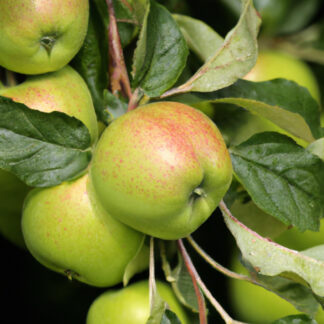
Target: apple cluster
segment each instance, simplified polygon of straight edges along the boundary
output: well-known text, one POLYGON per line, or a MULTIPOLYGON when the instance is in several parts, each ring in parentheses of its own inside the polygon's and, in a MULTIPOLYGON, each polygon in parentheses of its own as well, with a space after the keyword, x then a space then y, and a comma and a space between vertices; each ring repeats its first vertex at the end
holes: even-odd
MULTIPOLYGON (((12 0, 0 2, 0 65, 9 70, 30 76, 21 84, 0 89, 0 95, 45 113, 59 111, 80 120, 89 130, 93 152, 93 158, 88 168, 79 178, 67 181, 54 187, 32 189, 28 187, 3 170, 0 170, 0 180, 14 183, 14 190, 4 192, 1 196, 1 213, 11 214, 5 206, 16 195, 15 211, 18 231, 20 224, 20 211, 23 205, 21 225, 24 243, 33 256, 46 267, 87 284, 99 287, 109 287, 122 282, 126 268, 138 253, 149 254, 144 243, 145 234, 167 240, 175 240, 186 236, 193 232, 212 214, 227 191, 232 179, 232 167, 229 154, 221 134, 213 122, 200 111, 176 102, 157 102, 142 106, 125 114, 112 122, 98 138, 98 122, 90 93, 82 77, 68 64, 82 46, 87 30, 89 11, 89 0, 12 0)), ((97 324, 102 323, 103 313, 109 312, 108 304, 114 305, 114 299, 133 298, 138 305, 130 312, 139 313, 141 303, 145 307, 138 320, 128 323, 143 323, 148 316, 148 282, 140 282, 118 292, 108 292, 95 302, 89 313, 88 323, 97 324)), ((190 323, 167 285, 159 283, 158 290, 184 323, 190 323)), ((131 265, 134 273, 148 268, 148 256, 145 262, 131 265)), ((120 319, 112 318, 109 323, 121 323, 120 319)), ((136 315, 128 315, 133 319, 136 315)))

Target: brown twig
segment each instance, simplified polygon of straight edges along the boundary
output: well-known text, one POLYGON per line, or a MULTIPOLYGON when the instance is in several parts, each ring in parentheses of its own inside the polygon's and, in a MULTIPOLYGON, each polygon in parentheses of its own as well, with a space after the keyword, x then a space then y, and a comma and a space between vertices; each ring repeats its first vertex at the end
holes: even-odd
MULTIPOLYGON (((183 244, 182 240, 178 240, 178 243, 179 249, 183 257, 191 278, 193 278, 194 287, 196 287, 195 284, 201 288, 204 294, 220 315, 222 317, 226 324, 245 324, 245 323, 238 321, 232 319, 224 309, 213 296, 204 283, 201 279, 188 254, 183 244)), ((199 314, 200 312, 201 307, 199 304, 199 314)), ((204 323, 206 322, 201 322, 202 319, 200 317, 200 323, 204 323)), ((199 298, 198 301, 199 303, 199 298)))
POLYGON ((188 271, 191 277, 196 295, 198 303, 200 324, 207 324, 207 320, 205 303, 197 282, 197 273, 187 252, 185 248, 181 239, 180 239, 176 242, 178 243, 178 247, 183 258, 188 271))
POLYGON ((109 69, 111 88, 112 93, 117 97, 119 92, 126 96, 130 99, 132 97, 132 93, 129 80, 120 39, 117 26, 117 22, 113 5, 112 0, 106 0, 109 12, 109 25, 108 29, 109 49, 109 69))

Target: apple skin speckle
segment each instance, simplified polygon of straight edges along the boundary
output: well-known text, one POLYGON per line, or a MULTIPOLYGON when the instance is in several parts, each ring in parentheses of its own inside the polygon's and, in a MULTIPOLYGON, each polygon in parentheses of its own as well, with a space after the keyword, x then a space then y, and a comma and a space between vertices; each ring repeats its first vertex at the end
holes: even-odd
POLYGON ((175 239, 188 235, 204 222, 216 207, 227 190, 232 178, 232 167, 229 154, 221 134, 214 123, 200 111, 183 104, 172 102, 159 102, 140 107, 122 116, 111 124, 102 135, 95 152, 90 171, 95 191, 99 199, 110 214, 131 227, 150 235, 165 239, 175 239), (204 189, 205 195, 196 200, 192 206, 192 191, 200 186, 204 189))

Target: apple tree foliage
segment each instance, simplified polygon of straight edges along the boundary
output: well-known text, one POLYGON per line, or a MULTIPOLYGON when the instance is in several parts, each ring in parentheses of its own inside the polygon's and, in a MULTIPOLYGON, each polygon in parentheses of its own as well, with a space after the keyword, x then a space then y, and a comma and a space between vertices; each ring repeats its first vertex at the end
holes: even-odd
MULTIPOLYGON (((290 34, 279 45, 304 58, 323 64, 324 25, 319 24, 309 27, 310 40, 300 31, 311 19, 319 6, 319 1, 300 1, 297 7, 291 1, 273 1, 231 0, 226 3, 237 15, 237 24, 223 37, 203 21, 179 13, 175 14, 154 0, 134 0, 130 2, 115 0, 114 4, 119 33, 133 92, 140 104, 161 100, 170 100, 188 104, 211 103, 217 115, 218 103, 235 105, 268 120, 285 131, 287 135, 269 132, 254 135, 246 141, 236 146, 229 147, 235 175, 232 186, 224 200, 229 208, 239 194, 238 188, 243 189, 251 200, 264 212, 287 226, 294 226, 301 231, 319 229, 320 220, 324 215, 324 180, 323 143, 324 131, 320 124, 320 107, 306 89, 292 81, 281 79, 262 82, 252 82, 241 79, 254 67, 258 53, 258 41, 261 19, 256 7, 264 18, 264 35, 290 34), (201 64, 194 70, 190 64, 190 55, 195 55, 201 64), (288 136, 292 135, 307 142, 308 148, 300 146, 288 136), (293 19, 301 10, 304 14, 302 20, 293 19), (272 6, 278 9, 275 16, 270 15, 272 6), (283 19, 293 7, 291 18, 283 19), (299 41, 295 41, 298 33, 299 41)), ((50 187, 74 178, 83 173, 90 163, 93 150, 89 132, 82 122, 61 112, 45 113, 33 110, 8 98, 0 97, 0 168, 11 172, 28 185, 34 187, 50 187)), ((242 254, 242 261, 255 283, 283 297, 306 315, 278 319, 275 323, 317 323, 313 319, 318 308, 324 305, 324 244, 301 252, 288 249, 259 234, 257 230, 249 228, 222 206, 222 211, 227 228, 233 235, 242 254)), ((113 76, 108 74, 109 66, 108 31, 109 19, 106 0, 91 0, 90 5, 90 17, 88 31, 83 46, 71 64, 83 77, 91 93, 98 119, 106 125, 126 112, 128 103, 123 96, 116 96, 109 87, 113 76)), ((193 285, 181 255, 176 266, 169 264, 161 247, 163 268, 179 299, 182 303, 195 312, 199 311, 193 285)), ((178 323, 176 316, 166 308, 160 297, 155 296, 153 310, 148 323, 178 323)), ((130 271, 124 278, 125 284, 131 278, 130 271)))

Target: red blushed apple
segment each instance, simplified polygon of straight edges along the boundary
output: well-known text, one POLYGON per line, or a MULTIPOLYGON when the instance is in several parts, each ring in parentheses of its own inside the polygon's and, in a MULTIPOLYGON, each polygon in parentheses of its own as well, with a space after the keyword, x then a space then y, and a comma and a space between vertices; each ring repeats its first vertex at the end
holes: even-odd
POLYGON ((157 102, 140 107, 122 116, 116 120, 104 131, 95 151, 90 171, 95 193, 106 209, 111 215, 126 224, 144 233, 163 239, 176 239, 187 236, 198 228, 213 212, 226 192, 231 182, 232 176, 232 166, 229 154, 221 134, 215 124, 201 112, 184 104, 173 102, 157 102))

